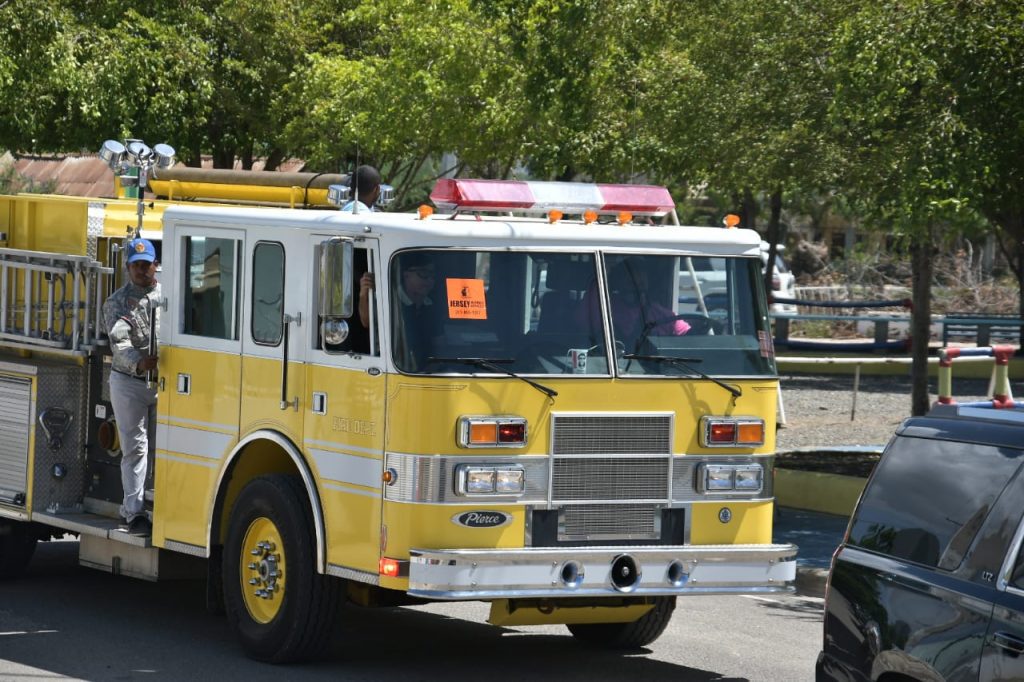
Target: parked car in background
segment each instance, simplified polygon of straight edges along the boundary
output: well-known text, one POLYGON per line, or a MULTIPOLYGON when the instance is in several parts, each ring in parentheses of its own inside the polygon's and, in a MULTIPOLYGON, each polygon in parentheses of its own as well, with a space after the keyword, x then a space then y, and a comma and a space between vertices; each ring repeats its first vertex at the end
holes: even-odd
MULTIPOLYGON (((772 268, 771 289, 768 293, 771 298, 796 299, 795 278, 783 256, 785 245, 779 244, 776 248, 776 254, 772 268)), ((777 303, 773 302, 769 309, 773 312, 797 313, 797 305, 789 303, 777 303)), ((762 271, 767 271, 770 244, 762 240, 761 248, 762 271)))
POLYGON ((875 469, 850 520, 845 538, 834 556, 826 593, 823 648, 816 665, 816 680, 843 681, 1024 680, 1024 465, 1024 410, 945 405, 936 407, 928 416, 909 419, 897 430, 875 469))

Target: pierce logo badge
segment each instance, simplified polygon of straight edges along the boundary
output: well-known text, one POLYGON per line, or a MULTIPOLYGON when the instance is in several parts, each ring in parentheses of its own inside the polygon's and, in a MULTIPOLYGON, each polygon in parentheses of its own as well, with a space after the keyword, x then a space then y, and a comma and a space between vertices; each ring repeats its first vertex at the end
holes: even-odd
POLYGON ((494 528, 503 526, 512 522, 512 515, 502 511, 486 510, 475 510, 457 514, 451 518, 452 522, 457 525, 469 528, 494 528))

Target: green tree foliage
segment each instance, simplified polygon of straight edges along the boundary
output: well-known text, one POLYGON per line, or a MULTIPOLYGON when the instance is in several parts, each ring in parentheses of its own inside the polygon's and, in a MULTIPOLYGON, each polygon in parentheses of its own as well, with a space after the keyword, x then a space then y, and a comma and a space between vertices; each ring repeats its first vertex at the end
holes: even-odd
POLYGON ((230 166, 237 155, 247 165, 256 153, 278 161, 284 154, 274 100, 305 53, 336 38, 329 19, 337 3, 270 0, 254 3, 241 0, 194 0, 133 6, 106 0, 10 0, 0 8, 0 145, 19 151, 66 151, 70 149, 95 149, 104 138, 131 136, 172 143, 186 160, 197 161, 200 152, 212 153, 217 166, 230 166))
POLYGON ((478 175, 490 177, 505 175, 520 155, 522 76, 508 58, 503 36, 460 0, 424 3, 417 0, 382 0, 340 15, 338 21, 356 39, 311 55, 298 69, 282 97, 289 122, 284 129, 291 146, 315 167, 348 169, 358 160, 376 163, 398 187, 400 197, 406 194, 426 163, 446 152, 455 152, 463 165, 478 175))
POLYGON ((928 409, 926 366, 932 259, 940 227, 950 228, 969 218, 968 211, 978 210, 1013 237, 1013 229, 1024 229, 1024 203, 1021 199, 1024 116, 1018 107, 1024 93, 1020 75, 1024 45, 1021 41, 1021 3, 992 0, 914 0, 865 4, 837 26, 831 62, 836 94, 830 118, 846 154, 844 184, 861 212, 906 238, 910 247, 914 276, 914 369, 913 412, 922 413, 928 409))

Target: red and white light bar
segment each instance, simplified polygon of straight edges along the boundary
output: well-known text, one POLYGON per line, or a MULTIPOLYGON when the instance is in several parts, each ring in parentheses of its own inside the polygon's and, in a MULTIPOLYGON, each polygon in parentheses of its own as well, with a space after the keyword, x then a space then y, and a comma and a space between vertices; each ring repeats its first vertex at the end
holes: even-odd
POLYGON ((646 216, 663 216, 674 210, 675 204, 666 187, 642 185, 463 179, 444 179, 437 182, 429 198, 441 210, 454 212, 473 211, 519 211, 545 213, 551 210, 582 214, 587 211, 613 215, 623 212, 646 216))

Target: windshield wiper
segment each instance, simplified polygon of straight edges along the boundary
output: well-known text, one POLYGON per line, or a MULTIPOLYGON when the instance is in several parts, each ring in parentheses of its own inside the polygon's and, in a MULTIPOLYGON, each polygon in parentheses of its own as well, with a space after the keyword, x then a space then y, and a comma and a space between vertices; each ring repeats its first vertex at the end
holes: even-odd
POLYGON ((457 363, 470 365, 489 370, 496 373, 502 373, 520 380, 528 384, 552 399, 559 394, 556 391, 499 365, 504 364, 512 364, 516 360, 509 358, 495 358, 461 357, 450 358, 436 357, 428 357, 427 363, 457 363))
POLYGON ((703 360, 699 358, 685 358, 661 355, 646 355, 631 353, 622 355, 623 359, 644 361, 663 362, 681 367, 704 379, 708 380, 720 386, 731 393, 736 398, 740 397, 742 393, 741 389, 737 387, 726 383, 699 370, 692 366, 691 363, 701 363, 703 360))

